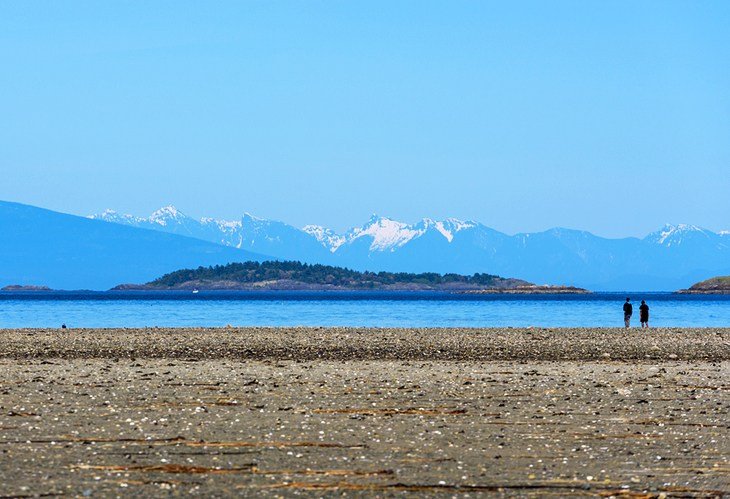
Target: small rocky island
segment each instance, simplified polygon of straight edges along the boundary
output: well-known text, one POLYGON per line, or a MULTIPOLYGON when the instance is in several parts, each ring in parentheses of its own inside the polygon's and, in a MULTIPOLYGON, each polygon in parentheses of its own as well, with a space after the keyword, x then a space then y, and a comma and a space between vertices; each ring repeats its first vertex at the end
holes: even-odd
POLYGON ((28 285, 20 285, 16 284, 14 285, 10 285, 0 288, 0 291, 8 291, 12 292, 23 291, 51 291, 51 288, 46 286, 28 285))
POLYGON ((565 288, 538 286, 523 280, 481 273, 476 273, 470 276, 455 274, 421 273, 361 272, 345 268, 316 264, 311 265, 290 261, 252 262, 232 263, 227 265, 174 271, 146 284, 125 284, 117 286, 112 290, 362 290, 407 291, 493 292, 536 293, 549 289, 556 293, 565 288))
POLYGON ((684 294, 730 294, 730 276, 718 276, 693 284, 690 288, 677 291, 677 293, 684 294))

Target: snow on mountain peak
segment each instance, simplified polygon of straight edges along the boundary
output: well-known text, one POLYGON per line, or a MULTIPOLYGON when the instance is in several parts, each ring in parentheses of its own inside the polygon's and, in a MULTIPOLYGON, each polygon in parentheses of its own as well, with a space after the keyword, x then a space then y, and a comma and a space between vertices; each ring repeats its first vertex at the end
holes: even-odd
MULTIPOLYGON (((320 225, 308 225, 300 229, 333 253, 343 246, 355 240, 366 236, 371 238, 370 251, 394 251, 429 231, 436 231, 448 241, 452 242, 456 233, 477 226, 475 222, 449 218, 439 221, 426 218, 415 224, 409 224, 373 214, 364 226, 354 228, 343 235, 320 225)), ((250 231, 259 234, 270 231, 272 226, 280 223, 257 217, 248 212, 244 213, 240 221, 231 221, 205 217, 195 220, 182 213, 173 204, 161 208, 145 218, 124 214, 108 209, 100 214, 88 216, 89 218, 137 226, 163 228, 167 231, 180 226, 189 232, 195 223, 199 223, 202 229, 220 232, 226 244, 239 245, 243 232, 250 231), (236 241, 227 241, 235 235, 236 241)))
POLYGON ((115 211, 116 210, 106 209, 100 214, 90 215, 86 217, 94 220, 99 220, 107 222, 124 224, 135 225, 141 223, 146 219, 144 219, 127 214, 121 214, 115 211))
POLYGON ((174 205, 169 205, 162 207, 154 212, 153 211, 152 217, 157 216, 155 215, 162 216, 177 216, 181 214, 174 205))
POLYGON ((436 230, 450 243, 453 239, 455 234, 460 231, 477 226, 474 222, 460 220, 453 218, 449 218, 443 221, 436 221, 426 217, 416 224, 408 224, 374 214, 364 226, 352 229, 345 237, 343 243, 352 241, 361 237, 368 236, 374 238, 370 247, 370 251, 383 251, 387 250, 394 251, 431 230, 436 230))
POLYGON ((313 237, 331 252, 335 252, 340 246, 346 242, 346 238, 343 236, 336 233, 330 229, 317 225, 306 225, 301 230, 313 237))
POLYGON ((243 217, 242 215, 242 220, 247 221, 258 222, 262 222, 266 221, 265 219, 257 217, 248 212, 244 212, 243 217))
POLYGON ((169 205, 159 209, 152 213, 152 215, 147 219, 152 223, 156 223, 163 226, 167 225, 168 221, 173 220, 179 220, 189 218, 181 212, 175 207, 170 205, 169 205))
POLYGON ((114 210, 109 209, 105 209, 102 213, 98 214, 88 215, 87 218, 97 220, 112 221, 125 216, 119 214, 114 210))
POLYGON ((469 221, 463 221, 453 218, 447 218, 447 220, 435 222, 435 228, 446 238, 448 242, 453 242, 454 234, 466 229, 476 227, 476 223, 469 221))
POLYGON ((454 218, 449 218, 443 221, 436 221, 427 217, 415 224, 409 224, 373 214, 363 226, 350 229, 346 234, 342 235, 320 225, 308 225, 302 228, 302 231, 313 237, 333 253, 342 246, 363 237, 371 237, 372 241, 369 250, 374 251, 384 251, 388 250, 392 252, 424 234, 430 230, 435 230, 449 242, 453 240, 454 234, 460 231, 477 226, 476 222, 458 220, 454 218))
POLYGON ((370 251, 383 251, 388 250, 393 251, 397 248, 401 247, 414 238, 419 236, 426 230, 422 229, 416 229, 410 225, 387 218, 373 215, 369 221, 365 226, 351 230, 346 237, 348 242, 366 236, 372 237, 373 240, 370 246, 370 251))
POLYGON ((659 231, 649 234, 646 239, 657 244, 669 247, 673 244, 681 244, 684 237, 690 234, 695 233, 707 234, 706 230, 698 226, 689 224, 665 224, 659 231))
POLYGON ((205 226, 210 226, 212 225, 218 228, 221 232, 228 233, 232 233, 236 231, 241 228, 242 224, 240 221, 231 221, 207 217, 203 217, 200 221, 201 224, 205 226))

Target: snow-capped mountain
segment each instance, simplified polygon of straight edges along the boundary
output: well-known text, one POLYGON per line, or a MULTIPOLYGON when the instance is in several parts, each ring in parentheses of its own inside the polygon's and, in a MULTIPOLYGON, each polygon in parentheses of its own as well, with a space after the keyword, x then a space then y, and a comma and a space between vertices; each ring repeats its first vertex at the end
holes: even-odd
POLYGON ((677 246, 692 240, 698 240, 705 241, 714 239, 720 237, 722 233, 714 233, 695 225, 685 224, 671 225, 673 224, 667 224, 661 229, 648 235, 645 240, 668 248, 673 246, 677 246))
POLYGON ((389 218, 373 215, 369 221, 361 227, 352 228, 346 234, 339 234, 322 226, 314 225, 308 225, 301 229, 318 240, 322 245, 333 253, 344 245, 351 244, 359 239, 364 239, 370 243, 368 247, 371 252, 394 252, 411 241, 424 235, 429 231, 435 231, 445 238, 447 242, 451 242, 455 234, 459 231, 477 226, 476 222, 466 222, 451 218, 441 221, 436 221, 426 218, 416 224, 406 224, 389 218))
POLYGON ((149 224, 156 224, 160 226, 165 226, 183 223, 188 217, 180 212, 172 205, 160 208, 154 212, 147 218, 138 217, 128 214, 121 214, 113 210, 108 209, 100 214, 90 216, 87 218, 101 220, 109 222, 121 223, 129 225, 142 226, 149 224))
POLYGON ((209 219, 202 219, 198 221, 186 215, 170 205, 161 208, 152 213, 149 217, 139 217, 127 214, 121 214, 113 210, 106 210, 100 214, 91 216, 87 218, 128 225, 135 227, 156 230, 207 240, 229 246, 236 246, 231 244, 226 235, 230 235, 230 231, 225 225, 231 223, 209 219))
POLYGON ((369 250, 375 252, 394 252, 399 248, 429 232, 438 233, 447 242, 451 242, 458 232, 479 226, 476 222, 458 220, 451 218, 441 221, 436 221, 426 218, 415 224, 408 224, 385 217, 373 215, 367 223, 362 226, 353 228, 344 234, 339 234, 332 230, 318 225, 308 225, 299 229, 281 222, 262 219, 245 212, 240 221, 222 220, 204 217, 197 220, 183 213, 173 206, 166 206, 154 212, 148 217, 139 217, 128 214, 122 214, 110 209, 96 215, 90 215, 88 218, 137 227, 186 235, 233 247, 250 249, 255 247, 259 251, 270 249, 276 256, 289 248, 275 248, 285 242, 287 247, 295 242, 299 252, 304 245, 312 252, 311 239, 316 241, 331 253, 335 253, 339 248, 361 241, 367 241, 369 250))
POLYGON ((383 218, 373 215, 367 224, 362 227, 352 229, 347 235, 347 243, 351 243, 356 240, 362 238, 367 238, 371 241, 369 247, 370 251, 390 251, 392 252, 406 244, 413 239, 421 236, 424 232, 424 228, 416 227, 387 218, 383 218))
MULTIPOLYGON (((221 265, 236 261, 255 260, 260 261, 269 257, 189 237, 131 227, 139 221, 129 217, 107 213, 105 219, 120 220, 126 223, 109 223, 16 203, 0 201, 0 232, 2 236, 0 247, 0 286, 18 283, 40 284, 58 289, 107 289, 121 283, 147 282, 169 272, 184 268, 212 265, 221 265)), ((172 219, 167 219, 170 226, 172 219)))
POLYGON ((92 215, 88 218, 188 236, 240 249, 253 250, 280 259, 294 259, 310 263, 318 263, 330 255, 319 241, 306 232, 281 222, 262 219, 245 212, 240 220, 223 220, 204 217, 197 220, 183 213, 173 206, 166 206, 154 212, 148 217, 137 217, 126 214, 120 214, 112 210, 107 210, 97 215, 92 215))
POLYGON ((519 278, 538 283, 577 285, 597 290, 674 290, 718 274, 730 274, 730 232, 717 233, 692 225, 668 225, 644 238, 605 239, 584 231, 557 228, 538 233, 504 234, 477 222, 454 219, 434 220, 427 218, 412 224, 374 215, 363 225, 342 233, 317 225, 308 225, 300 229, 282 222, 257 218, 247 213, 239 220, 192 219, 170 205, 145 218, 108 211, 89 218, 192 237, 277 258, 345 266, 360 270, 456 273, 468 274, 483 272, 519 278))
POLYGON ((454 235, 461 230, 473 228, 479 225, 474 222, 466 222, 451 218, 441 221, 435 221, 426 217, 416 224, 407 224, 390 219, 373 215, 366 225, 351 229, 342 239, 344 244, 352 242, 360 238, 368 238, 371 242, 369 247, 370 251, 388 251, 393 252, 415 239, 419 238, 430 231, 434 231, 441 235, 448 243, 452 242, 454 235))
POLYGON ((346 238, 336 233, 330 229, 317 225, 306 225, 301 229, 306 233, 313 237, 331 252, 335 252, 340 246, 346 242, 346 238))

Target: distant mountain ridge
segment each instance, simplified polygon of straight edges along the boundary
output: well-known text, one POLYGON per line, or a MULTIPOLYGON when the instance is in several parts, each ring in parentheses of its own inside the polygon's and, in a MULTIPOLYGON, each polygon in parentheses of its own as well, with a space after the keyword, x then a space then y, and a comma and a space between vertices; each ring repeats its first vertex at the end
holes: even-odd
POLYGON ((191 266, 224 264, 237 261, 262 260, 263 256, 190 237, 114 224, 16 203, 0 201, 0 288, 7 285, 34 286, 46 286, 56 289, 107 289, 121 282, 145 282, 164 273, 191 266))
POLYGON ((374 215, 364 224, 341 234, 320 225, 308 225, 300 229, 282 222, 258 218, 246 213, 237 221, 216 220, 211 218, 194 219, 167 205, 146 218, 120 214, 110 210, 89 218, 192 237, 281 259, 343 266, 359 270, 402 272, 429 272, 471 274, 481 272, 516 277, 538 283, 571 285, 597 290, 674 290, 710 276, 730 272, 730 231, 714 232, 692 225, 667 225, 643 238, 606 239, 583 231, 559 228, 536 233, 504 234, 475 221, 466 221, 450 218, 439 221, 426 218, 413 225, 374 215))

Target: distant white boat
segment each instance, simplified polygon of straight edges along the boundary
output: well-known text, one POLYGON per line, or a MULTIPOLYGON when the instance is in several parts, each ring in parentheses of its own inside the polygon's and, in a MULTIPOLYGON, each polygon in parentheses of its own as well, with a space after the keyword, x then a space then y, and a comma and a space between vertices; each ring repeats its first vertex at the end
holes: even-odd
POLYGON ((195 289, 191 292, 194 294, 195 294, 199 293, 199 290, 197 289, 195 289))

